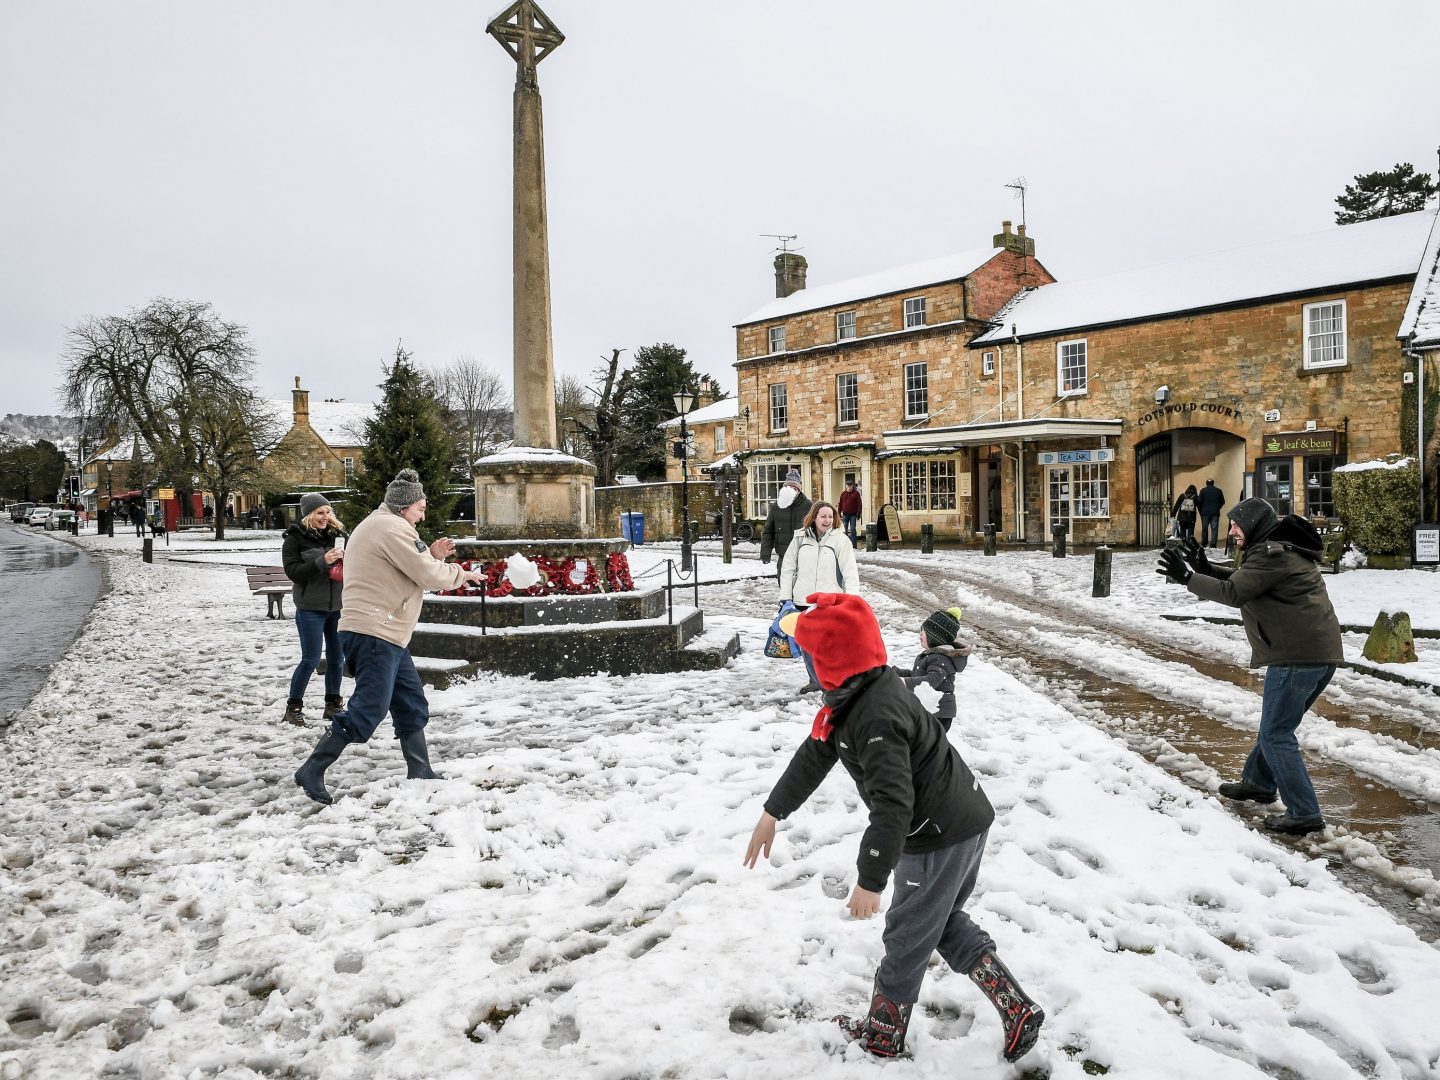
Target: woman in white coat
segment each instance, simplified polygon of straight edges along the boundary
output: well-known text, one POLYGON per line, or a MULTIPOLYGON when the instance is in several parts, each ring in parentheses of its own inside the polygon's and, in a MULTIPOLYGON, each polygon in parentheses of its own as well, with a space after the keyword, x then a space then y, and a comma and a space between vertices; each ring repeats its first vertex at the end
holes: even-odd
MULTIPOLYGON (((815 593, 858 593, 858 577, 853 544, 836 526, 837 512, 832 504, 818 500, 812 505, 803 522, 802 527, 786 550, 779 573, 780 600, 791 600, 801 611, 807 607, 806 598, 815 593)), ((809 656, 800 650, 810 679, 801 693, 819 692, 820 688, 809 656)))

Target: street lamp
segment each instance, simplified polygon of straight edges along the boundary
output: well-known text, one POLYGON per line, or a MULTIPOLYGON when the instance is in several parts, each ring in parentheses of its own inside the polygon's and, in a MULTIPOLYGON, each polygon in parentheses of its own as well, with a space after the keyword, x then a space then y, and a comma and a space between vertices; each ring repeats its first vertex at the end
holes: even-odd
POLYGON ((113 538, 114 534, 113 525, 114 512, 113 503, 112 472, 112 462, 107 458, 105 462, 106 468, 107 508, 106 518, 107 534, 109 538, 113 538))
POLYGON ((686 422, 686 417, 696 400, 696 396, 683 387, 672 396, 680 418, 681 430, 680 458, 682 465, 682 529, 681 572, 690 572, 692 560, 688 504, 688 436, 686 422))

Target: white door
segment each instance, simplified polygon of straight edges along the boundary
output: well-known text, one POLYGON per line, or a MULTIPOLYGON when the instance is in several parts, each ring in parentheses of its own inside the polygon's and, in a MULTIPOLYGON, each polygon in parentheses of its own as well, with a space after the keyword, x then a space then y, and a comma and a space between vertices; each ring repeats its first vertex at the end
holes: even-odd
POLYGON ((1072 530, 1071 508, 1072 492, 1072 481, 1071 468, 1067 466, 1047 466, 1047 475, 1045 513, 1045 540, 1047 544, 1053 536, 1051 525, 1056 522, 1063 522, 1066 527, 1067 544, 1072 530))

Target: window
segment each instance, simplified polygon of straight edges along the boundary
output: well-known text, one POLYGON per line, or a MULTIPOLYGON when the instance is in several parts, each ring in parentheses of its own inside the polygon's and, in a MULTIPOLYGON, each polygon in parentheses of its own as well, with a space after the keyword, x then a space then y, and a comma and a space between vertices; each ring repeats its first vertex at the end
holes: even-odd
POLYGON ((347 486, 351 484, 353 480, 355 469, 355 460, 353 456, 347 456, 343 458, 344 479, 347 486))
POLYGON ((716 426, 714 438, 715 452, 717 457, 725 455, 727 451, 726 429, 722 426, 716 426))
POLYGON ((836 341, 842 341, 856 338, 856 315, 854 311, 837 313, 836 318, 836 341))
POLYGON ((925 296, 904 299, 904 324, 905 328, 924 326, 926 322, 926 306, 925 296))
POLYGON ((1304 368, 1309 369, 1343 365, 1347 362, 1346 347, 1346 303, 1342 300, 1305 305, 1303 309, 1304 337, 1304 368))
POLYGON ((928 417, 928 364, 923 362, 904 365, 905 419, 928 417))
POLYGON ((996 369, 996 354, 992 351, 985 351, 982 355, 982 375, 987 376, 994 376, 996 369))
POLYGON ((1058 396, 1080 395, 1088 392, 1088 353, 1086 340, 1081 340, 1057 343, 1057 378, 1058 396))
POLYGON ((1341 461, 1333 455, 1313 455, 1305 458, 1306 495, 1305 512, 1309 517, 1335 517, 1333 494, 1333 471, 1341 461))
POLYGON ((770 430, 774 432, 785 432, 788 428, 788 413, 786 384, 770 384, 769 392, 770 430))
POLYGON ((921 460, 892 461, 889 470, 889 499, 900 510, 909 512, 952 511, 956 509, 956 463, 952 460, 921 460))
POLYGON ((1075 518, 1109 518, 1109 486, 1108 463, 1080 463, 1072 466, 1073 495, 1071 501, 1071 516, 1075 518))
POLYGON ((769 351, 771 354, 785 351, 786 345, 786 327, 782 325, 769 328, 769 351))
POLYGON ((858 423, 858 375, 854 373, 837 375, 837 423, 843 425, 858 423))
POLYGON ((751 468, 749 481, 750 505, 750 518, 760 520, 767 516, 771 505, 784 481, 785 476, 791 469, 802 470, 798 462, 754 464, 751 468))

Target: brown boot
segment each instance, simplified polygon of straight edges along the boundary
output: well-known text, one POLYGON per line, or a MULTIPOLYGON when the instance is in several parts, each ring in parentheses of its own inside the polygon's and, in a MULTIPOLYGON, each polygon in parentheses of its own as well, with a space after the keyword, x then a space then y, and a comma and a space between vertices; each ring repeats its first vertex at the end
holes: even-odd
POLYGON ((305 720, 302 710, 303 704, 301 700, 289 699, 283 717, 283 721, 297 726, 304 726, 305 720))
POLYGON ((326 721, 331 720, 334 715, 344 710, 344 699, 339 695, 326 695, 324 708, 322 718, 326 721))

